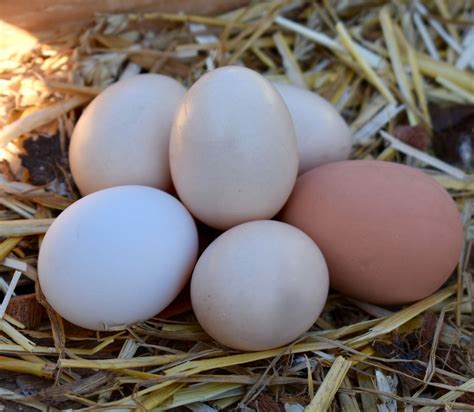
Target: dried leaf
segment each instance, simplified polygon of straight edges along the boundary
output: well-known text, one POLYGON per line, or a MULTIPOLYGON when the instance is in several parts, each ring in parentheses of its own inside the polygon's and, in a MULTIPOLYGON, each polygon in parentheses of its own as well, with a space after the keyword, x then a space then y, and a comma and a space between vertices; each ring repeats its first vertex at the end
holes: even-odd
POLYGON ((24 143, 25 154, 20 155, 22 165, 28 169, 31 177, 31 181, 33 185, 44 185, 60 177, 61 173, 58 169, 58 165, 65 166, 67 162, 62 153, 59 137, 58 135, 49 137, 43 135, 36 138, 29 138, 24 143))

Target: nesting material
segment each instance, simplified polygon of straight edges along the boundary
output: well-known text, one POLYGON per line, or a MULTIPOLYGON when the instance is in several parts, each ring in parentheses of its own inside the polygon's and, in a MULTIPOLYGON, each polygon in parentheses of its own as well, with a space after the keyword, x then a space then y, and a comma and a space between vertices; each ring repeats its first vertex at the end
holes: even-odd
MULTIPOLYGON (((363 411, 423 410, 474 410, 472 359, 474 329, 470 253, 474 230, 472 223, 474 140, 465 111, 472 107, 474 92, 473 14, 466 1, 429 0, 421 2, 367 2, 363 1, 313 2, 271 0, 259 2, 218 16, 189 15, 151 10, 147 13, 101 14, 79 29, 41 40, 9 28, 8 39, 18 39, 2 49, 0 60, 0 289, 0 400, 13 410, 20 405, 39 410, 168 410, 179 407, 196 410, 307 411, 340 410, 363 411), (36 280, 38 250, 45 232, 59 213, 80 197, 71 177, 67 162, 69 140, 82 109, 108 85, 142 71, 169 75, 188 88, 209 69, 229 64, 243 65, 257 71, 270 81, 297 85, 317 93, 335 105, 350 126, 353 136, 352 159, 376 159, 406 164, 432 176, 451 194, 464 218, 465 240, 457 271, 439 291, 418 302, 403 306, 381 307, 331 293, 321 316, 309 331, 289 345, 270 350, 247 353, 228 349, 216 343, 200 328, 190 310, 187 292, 163 314, 120 331, 92 332, 74 326, 61 319, 47 303, 36 280), (413 147, 421 127, 425 132, 425 145, 413 147), (397 128, 417 126, 416 133, 397 134, 397 128), (451 106, 450 120, 443 123, 440 111, 451 106)), ((136 241, 128 247, 142 248, 136 241)))

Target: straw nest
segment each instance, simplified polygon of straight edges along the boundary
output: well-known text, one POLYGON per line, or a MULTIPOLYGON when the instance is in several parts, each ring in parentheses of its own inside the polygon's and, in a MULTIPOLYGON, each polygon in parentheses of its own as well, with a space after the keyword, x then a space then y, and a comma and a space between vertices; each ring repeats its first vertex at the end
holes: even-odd
POLYGON ((247 411, 398 411, 474 410, 474 317, 469 259, 471 240, 471 202, 474 186, 470 176, 474 90, 474 20, 468 1, 436 0, 422 3, 396 1, 283 2, 265 1, 216 17, 153 12, 98 16, 84 30, 41 42, 29 37, 16 37, 15 46, 1 50, 0 63, 0 144, 3 160, 0 165, 0 250, 1 268, 0 285, 5 295, 0 311, 0 396, 6 410, 105 410, 178 410, 209 411, 233 409, 247 411), (456 274, 439 292, 410 306, 383 308, 331 294, 323 314, 311 330, 290 346, 257 353, 238 353, 222 347, 205 335, 194 319, 185 296, 158 317, 123 331, 94 334, 65 323, 47 304, 36 281, 36 261, 42 236, 57 215, 78 197, 67 166, 67 143, 82 108, 109 83, 145 71, 169 74, 188 86, 208 69, 228 64, 242 64, 261 72, 266 78, 289 82, 314 90, 334 104, 345 117, 354 132, 353 158, 372 158, 409 164, 430 174, 451 193, 461 209, 466 229, 465 246, 456 274), (442 123, 448 105, 450 121, 442 123))

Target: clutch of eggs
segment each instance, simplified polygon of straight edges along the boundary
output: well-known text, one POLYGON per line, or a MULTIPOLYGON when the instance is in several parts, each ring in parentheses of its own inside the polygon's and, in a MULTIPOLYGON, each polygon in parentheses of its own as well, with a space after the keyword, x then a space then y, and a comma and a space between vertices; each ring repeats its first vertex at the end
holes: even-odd
POLYGON ((140 75, 111 85, 91 103, 80 118, 72 136, 69 155, 73 178, 84 197, 58 216, 43 240, 38 263, 40 285, 52 307, 67 320, 87 328, 100 330, 122 327, 154 316, 173 300, 193 272, 191 286, 192 305, 199 322, 210 335, 225 345, 242 350, 263 350, 287 344, 311 327, 324 307, 329 285, 347 295, 378 304, 406 303, 425 297, 439 287, 450 275, 460 254, 462 231, 458 211, 447 193, 429 177, 405 166, 373 161, 346 161, 351 151, 351 131, 334 107, 316 94, 294 86, 270 83, 257 72, 241 67, 223 67, 203 75, 188 91, 173 78, 152 74, 140 75), (191 214, 202 223, 224 232, 205 249, 194 268, 198 250, 197 230, 191 214), (164 192, 174 189, 181 201, 164 192), (279 219, 287 223, 270 221, 280 210, 279 219))

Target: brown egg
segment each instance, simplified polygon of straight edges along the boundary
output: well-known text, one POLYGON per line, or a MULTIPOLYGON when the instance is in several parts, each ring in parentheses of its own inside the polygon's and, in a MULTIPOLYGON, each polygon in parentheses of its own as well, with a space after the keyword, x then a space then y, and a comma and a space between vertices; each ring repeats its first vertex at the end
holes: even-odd
POLYGON ((354 160, 333 163, 316 168, 304 174, 298 179, 294 190, 281 214, 282 220, 303 230, 318 244, 328 264, 331 286, 346 295, 377 304, 401 304, 422 299, 437 290, 453 272, 460 254, 463 242, 463 232, 460 216, 456 206, 446 191, 429 176, 413 168, 397 164, 379 161, 354 160))

